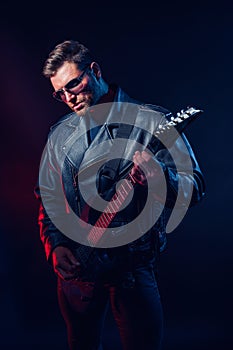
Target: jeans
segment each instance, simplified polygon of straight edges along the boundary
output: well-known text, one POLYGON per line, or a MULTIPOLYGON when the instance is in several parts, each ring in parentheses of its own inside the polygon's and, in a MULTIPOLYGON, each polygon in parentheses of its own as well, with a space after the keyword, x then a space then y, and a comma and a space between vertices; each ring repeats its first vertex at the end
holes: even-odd
POLYGON ((153 264, 149 264, 142 266, 138 266, 133 269, 130 277, 123 272, 112 273, 108 279, 100 280, 94 283, 88 282, 81 282, 76 280, 70 281, 65 281, 58 278, 58 298, 60 309, 66 323, 67 328, 69 348, 72 350, 102 350, 101 339, 105 317, 108 305, 111 306, 114 319, 118 328, 123 350, 157 350, 161 349, 161 345, 163 328, 163 315, 159 292, 153 268, 153 264), (124 281, 129 282, 130 279, 131 284, 124 281))

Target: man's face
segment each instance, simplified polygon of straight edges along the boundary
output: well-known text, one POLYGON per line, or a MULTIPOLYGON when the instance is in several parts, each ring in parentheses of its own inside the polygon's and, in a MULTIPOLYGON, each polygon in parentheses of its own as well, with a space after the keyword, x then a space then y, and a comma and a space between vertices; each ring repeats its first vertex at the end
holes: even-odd
POLYGON ((100 80, 96 78, 99 76, 98 65, 91 64, 87 70, 81 70, 77 68, 76 64, 67 62, 65 62, 57 71, 55 75, 50 79, 55 92, 58 91, 57 93, 64 103, 65 103, 79 116, 83 116, 86 112, 89 107, 97 103, 101 96, 101 91, 100 80))

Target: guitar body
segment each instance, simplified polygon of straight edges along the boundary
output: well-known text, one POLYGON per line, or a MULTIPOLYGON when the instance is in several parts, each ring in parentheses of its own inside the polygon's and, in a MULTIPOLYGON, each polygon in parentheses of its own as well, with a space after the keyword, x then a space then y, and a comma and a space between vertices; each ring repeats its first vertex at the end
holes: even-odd
POLYGON ((80 245, 74 252, 76 257, 81 264, 79 272, 77 278, 83 281, 94 281, 102 277, 108 273, 110 273, 116 264, 116 258, 109 256, 107 249, 101 248, 92 248, 94 247, 80 245))

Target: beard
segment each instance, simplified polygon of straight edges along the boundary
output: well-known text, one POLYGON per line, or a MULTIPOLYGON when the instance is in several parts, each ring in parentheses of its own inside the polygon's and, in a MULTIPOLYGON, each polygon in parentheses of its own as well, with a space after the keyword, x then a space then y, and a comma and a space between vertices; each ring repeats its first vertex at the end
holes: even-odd
POLYGON ((81 117, 85 116, 85 115, 90 107, 98 103, 102 95, 101 90, 98 84, 92 79, 90 79, 87 85, 81 93, 77 96, 77 100, 74 107, 72 107, 72 108, 77 115, 81 117), (80 102, 80 108, 76 109, 75 108, 80 102))

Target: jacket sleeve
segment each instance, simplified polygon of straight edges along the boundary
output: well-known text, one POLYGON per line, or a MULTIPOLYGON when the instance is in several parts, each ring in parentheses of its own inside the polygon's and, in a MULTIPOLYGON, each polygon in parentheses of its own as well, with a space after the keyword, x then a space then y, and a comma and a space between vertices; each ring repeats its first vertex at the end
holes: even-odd
POLYGON ((166 205, 169 207, 173 207, 176 201, 181 206, 186 207, 195 205, 202 199, 205 194, 205 183, 203 174, 200 168, 193 150, 183 132, 180 136, 169 149, 162 148, 155 154, 155 158, 159 161, 164 171, 167 188, 167 198, 166 205))
POLYGON ((44 247, 47 260, 51 263, 51 252, 58 246, 64 246, 69 247, 71 244, 71 240, 58 229, 59 225, 65 218, 67 212, 65 196, 62 192, 61 177, 60 171, 55 159, 49 139, 42 154, 40 165, 39 175, 37 183, 34 189, 34 193, 39 202, 38 222, 40 230, 40 238, 44 247))
MULTIPOLYGON (((203 174, 198 163, 197 159, 191 146, 185 135, 185 124, 179 124, 178 128, 169 128, 168 132, 157 134, 158 137, 153 138, 149 145, 149 149, 153 154, 155 159, 160 165, 163 170, 166 188, 166 200, 165 207, 172 209, 176 206, 176 208, 187 208, 200 202, 205 195, 205 182, 203 174)), ((161 126, 172 120, 173 114, 171 111, 163 107, 154 105, 144 105, 152 110, 160 113, 161 119, 157 118, 155 120, 156 127, 155 128, 154 133, 158 132, 161 126)), ((161 192, 157 185, 154 190, 161 192)), ((159 194, 158 199, 161 198, 159 194)))

